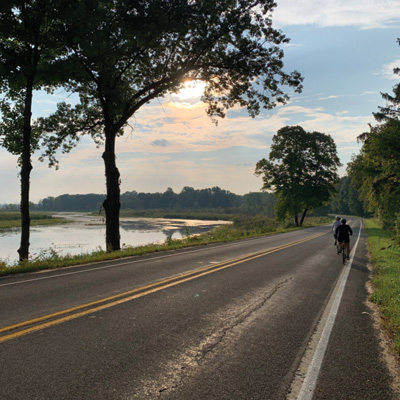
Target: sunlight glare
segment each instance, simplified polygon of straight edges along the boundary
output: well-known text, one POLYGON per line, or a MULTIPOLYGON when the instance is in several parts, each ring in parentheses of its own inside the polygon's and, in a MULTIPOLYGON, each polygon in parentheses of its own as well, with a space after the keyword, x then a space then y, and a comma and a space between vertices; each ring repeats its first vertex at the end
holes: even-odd
POLYGON ((178 96, 180 100, 185 100, 199 98, 203 95, 204 89, 206 85, 205 82, 199 80, 195 80, 193 81, 187 81, 184 83, 184 87, 178 92, 177 96, 178 96))

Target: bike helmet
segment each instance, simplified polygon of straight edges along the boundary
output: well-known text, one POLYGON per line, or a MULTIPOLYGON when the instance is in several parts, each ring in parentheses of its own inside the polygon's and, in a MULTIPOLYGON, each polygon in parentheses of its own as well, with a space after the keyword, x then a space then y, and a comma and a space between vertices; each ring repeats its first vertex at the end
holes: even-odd
POLYGON ((342 218, 341 221, 342 224, 346 224, 346 219, 344 218, 342 218))
POLYGON ((336 220, 340 221, 338 220, 340 220, 340 217, 338 216, 336 216, 336 220))

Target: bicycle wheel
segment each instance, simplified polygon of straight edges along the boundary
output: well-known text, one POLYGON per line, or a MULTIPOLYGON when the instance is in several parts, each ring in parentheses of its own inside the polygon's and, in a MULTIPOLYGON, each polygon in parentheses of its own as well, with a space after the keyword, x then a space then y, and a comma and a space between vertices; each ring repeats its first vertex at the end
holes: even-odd
POLYGON ((347 256, 346 252, 346 248, 345 245, 343 245, 342 250, 342 254, 343 264, 345 264, 347 256))

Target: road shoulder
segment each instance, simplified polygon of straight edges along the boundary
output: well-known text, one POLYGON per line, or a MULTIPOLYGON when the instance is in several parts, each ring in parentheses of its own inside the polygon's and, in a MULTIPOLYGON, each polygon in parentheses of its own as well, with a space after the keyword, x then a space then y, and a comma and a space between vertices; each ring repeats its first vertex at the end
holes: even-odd
POLYGON ((379 320, 368 301, 369 293, 366 286, 370 281, 371 271, 368 267, 369 260, 364 232, 356 252, 342 300, 327 350, 322 369, 317 385, 313 400, 319 400, 331 398, 332 393, 337 393, 335 399, 367 399, 374 400, 379 399, 394 400, 399 398, 396 388, 396 381, 384 356, 384 344, 382 340, 379 320))

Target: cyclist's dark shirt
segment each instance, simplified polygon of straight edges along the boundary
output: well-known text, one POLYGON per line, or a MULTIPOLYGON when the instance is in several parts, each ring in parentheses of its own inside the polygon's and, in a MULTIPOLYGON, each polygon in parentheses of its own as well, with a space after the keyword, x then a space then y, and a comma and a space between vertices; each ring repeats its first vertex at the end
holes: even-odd
POLYGON ((337 240, 340 242, 349 243, 350 239, 349 235, 350 236, 353 233, 349 225, 341 224, 343 225, 338 226, 336 229, 337 240))

